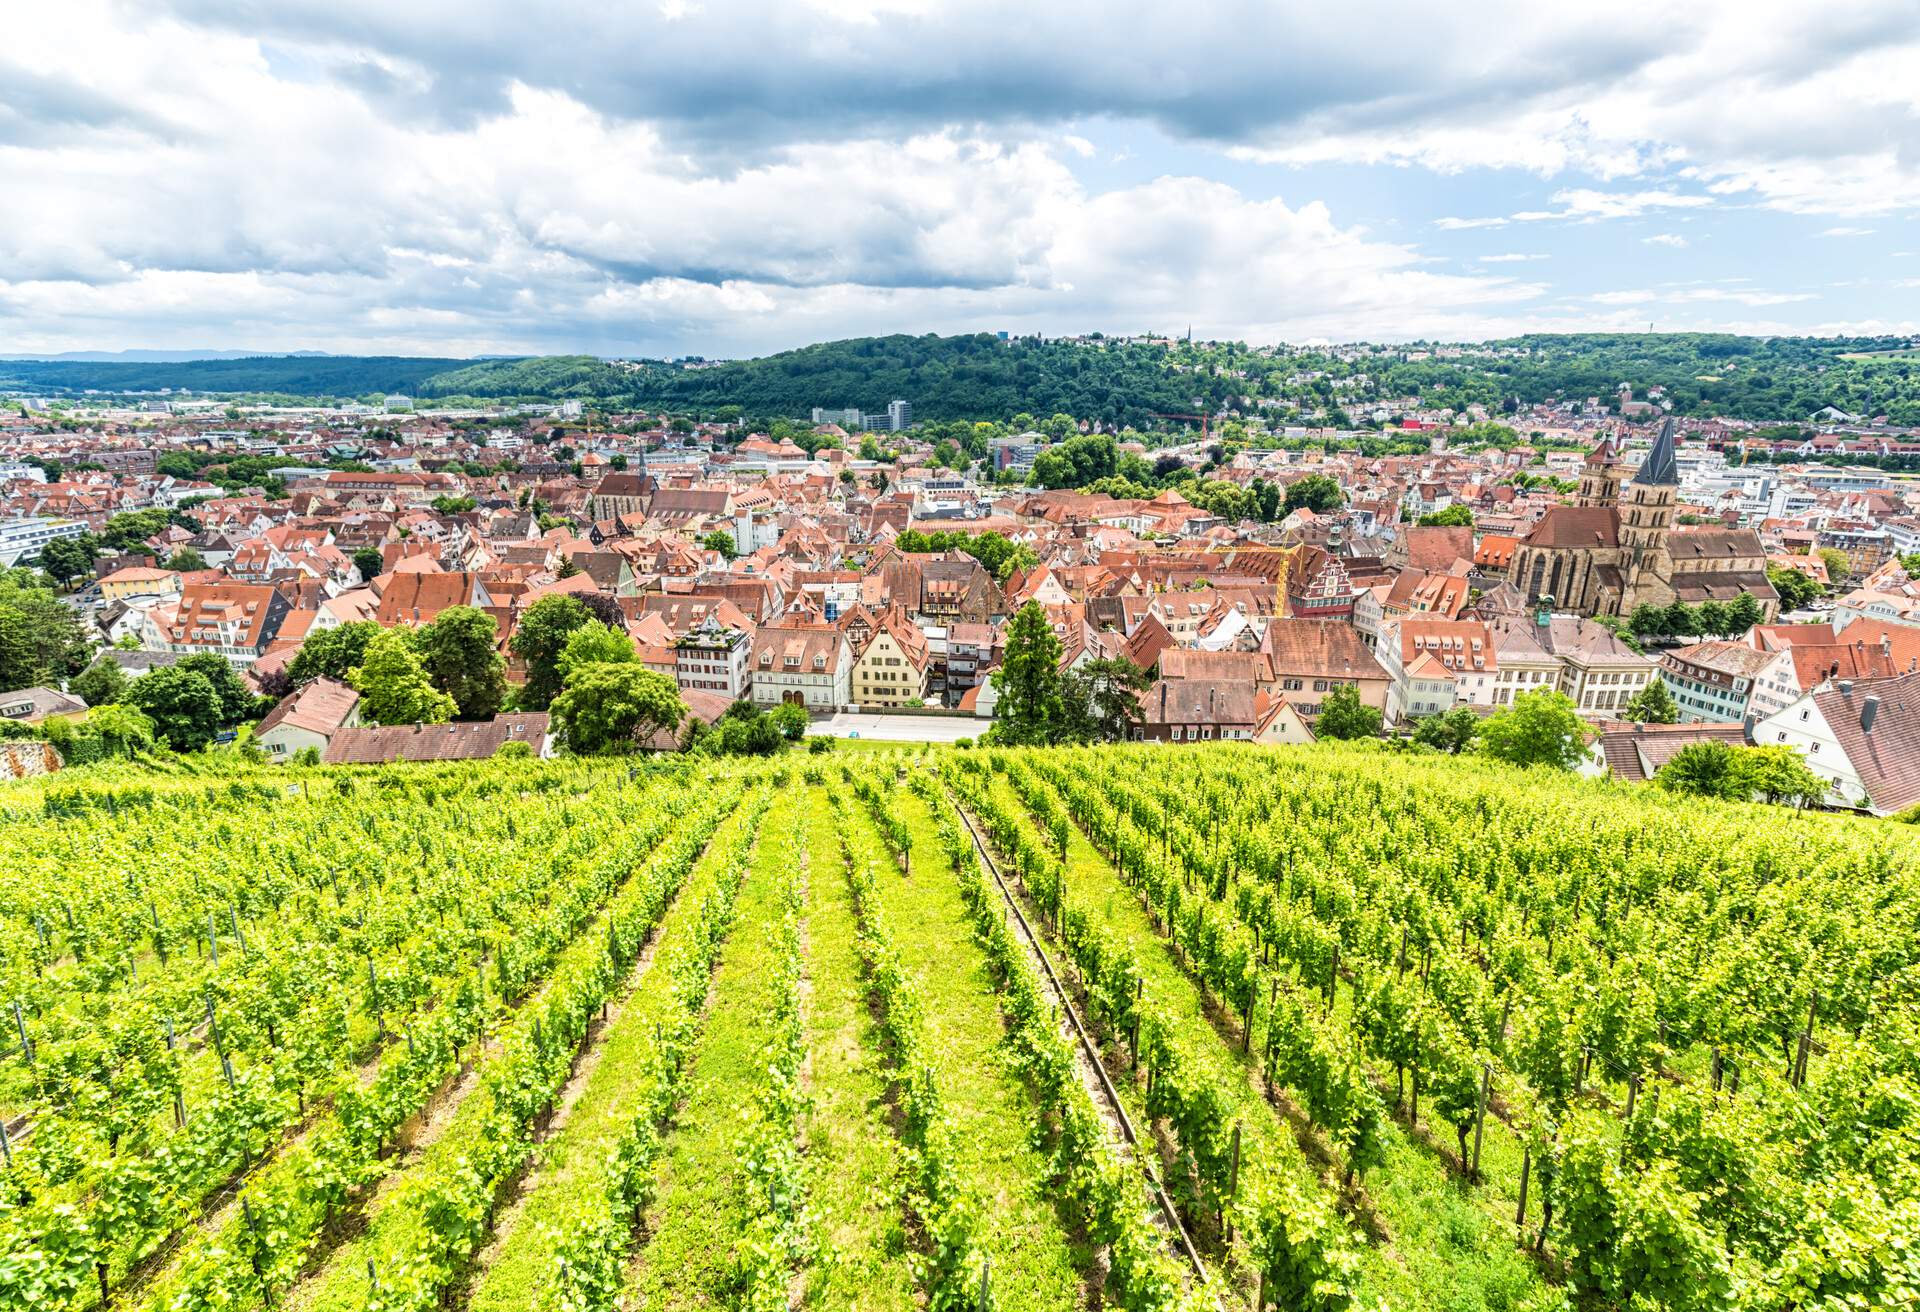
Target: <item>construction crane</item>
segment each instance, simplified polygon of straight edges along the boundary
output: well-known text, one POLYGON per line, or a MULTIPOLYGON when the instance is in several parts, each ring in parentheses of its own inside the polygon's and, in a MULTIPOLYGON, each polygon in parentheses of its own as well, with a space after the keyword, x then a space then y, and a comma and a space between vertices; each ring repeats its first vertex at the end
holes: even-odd
POLYGON ((1208 415, 1201 413, 1179 413, 1149 412, 1154 417, 1172 419, 1197 420, 1201 422, 1203 433, 1203 442, 1210 440, 1210 419, 1208 415))

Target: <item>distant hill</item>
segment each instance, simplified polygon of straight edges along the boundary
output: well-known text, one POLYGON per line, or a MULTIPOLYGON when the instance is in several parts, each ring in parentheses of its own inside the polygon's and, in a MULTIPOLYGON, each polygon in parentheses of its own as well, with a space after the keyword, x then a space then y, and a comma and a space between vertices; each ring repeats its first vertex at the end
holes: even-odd
POLYGON ((378 393, 416 393, 429 378, 464 366, 469 362, 450 358, 283 355, 180 361, 0 360, 0 389, 76 393, 90 391, 125 393, 170 389, 221 393, 268 393, 314 397, 352 397, 378 393))
POLYGON ((1236 343, 1081 342, 928 335, 855 338, 813 345, 760 358, 690 366, 666 361, 612 362, 585 355, 471 359, 286 355, 171 362, 141 359, 0 361, 0 388, 52 393, 185 391, 323 398, 358 397, 395 392, 426 398, 581 400, 607 405, 699 413, 736 405, 746 416, 804 418, 812 408, 879 410, 896 397, 909 400, 920 420, 1008 419, 1023 412, 1149 427, 1154 415, 1241 406, 1246 398, 1273 398, 1289 413, 1363 414, 1371 403, 1410 395, 1452 409, 1476 402, 1495 412, 1545 400, 1613 396, 1619 384, 1659 388, 1679 414, 1800 422, 1830 404, 1855 414, 1872 408, 1900 423, 1920 423, 1920 368, 1903 353, 1910 339, 1765 338, 1710 334, 1544 334, 1493 342, 1461 355, 1416 344, 1360 355, 1311 347, 1258 352, 1236 343))

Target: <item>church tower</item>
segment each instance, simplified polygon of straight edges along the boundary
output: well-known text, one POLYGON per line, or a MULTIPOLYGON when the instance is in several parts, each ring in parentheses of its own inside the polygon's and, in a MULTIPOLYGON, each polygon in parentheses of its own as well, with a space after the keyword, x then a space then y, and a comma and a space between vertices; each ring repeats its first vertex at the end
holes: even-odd
POLYGON ((1677 421, 1670 417, 1663 423, 1648 457, 1620 496, 1621 515, 1619 532, 1620 546, 1630 549, 1636 558, 1647 552, 1662 550, 1675 519, 1678 482, 1674 432, 1677 421))
POLYGON ((1618 458, 1618 450, 1610 436, 1603 438, 1589 456, 1583 468, 1575 504, 1581 507, 1605 507, 1618 505, 1620 483, 1625 471, 1618 458))

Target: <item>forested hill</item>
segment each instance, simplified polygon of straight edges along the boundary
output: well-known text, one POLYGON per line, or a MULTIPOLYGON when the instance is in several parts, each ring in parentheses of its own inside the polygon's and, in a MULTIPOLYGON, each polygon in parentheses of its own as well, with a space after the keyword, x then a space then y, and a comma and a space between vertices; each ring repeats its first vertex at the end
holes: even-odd
POLYGON ((411 394, 421 391, 429 379, 470 364, 460 358, 291 355, 170 362, 0 360, 0 390, 43 391, 59 394, 87 392, 130 393, 170 390, 227 394, 267 393, 315 397, 347 397, 394 393, 411 394))
POLYGON ((983 335, 870 337, 823 343, 755 359, 710 364, 655 361, 613 362, 582 355, 468 361, 430 358, 277 356, 186 362, 0 362, 0 390, 61 393, 178 391, 339 398, 399 392, 424 398, 573 399, 701 414, 732 406, 751 416, 804 418, 813 407, 879 410, 895 397, 910 400, 919 419, 1007 419, 1022 412, 1149 426, 1150 416, 1272 400, 1281 417, 1360 419, 1371 401, 1412 396, 1446 408, 1472 403, 1504 408, 1568 397, 1613 397, 1619 385, 1663 388, 1677 413, 1766 420, 1804 421, 1825 406, 1885 414, 1897 423, 1920 424, 1920 354, 1903 339, 1756 338, 1719 334, 1605 334, 1535 335, 1444 352, 1419 344, 1335 352, 1321 348, 1250 348, 1242 344, 1013 339, 983 335))

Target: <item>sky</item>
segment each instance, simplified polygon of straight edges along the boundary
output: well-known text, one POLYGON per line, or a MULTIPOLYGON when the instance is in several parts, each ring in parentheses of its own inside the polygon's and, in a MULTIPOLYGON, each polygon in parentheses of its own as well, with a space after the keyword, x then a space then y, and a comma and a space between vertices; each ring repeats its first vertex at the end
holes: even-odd
POLYGON ((1270 342, 1487 338, 1526 331, 1634 330, 1849 334, 1920 332, 1920 8, 1914 0, 1525 2, 1137 5, 1060 0, 67 0, 19 7, 0 46, 0 355, 131 348, 442 354, 584 352, 613 356, 746 356, 849 335, 897 332, 1163 332, 1270 342))

